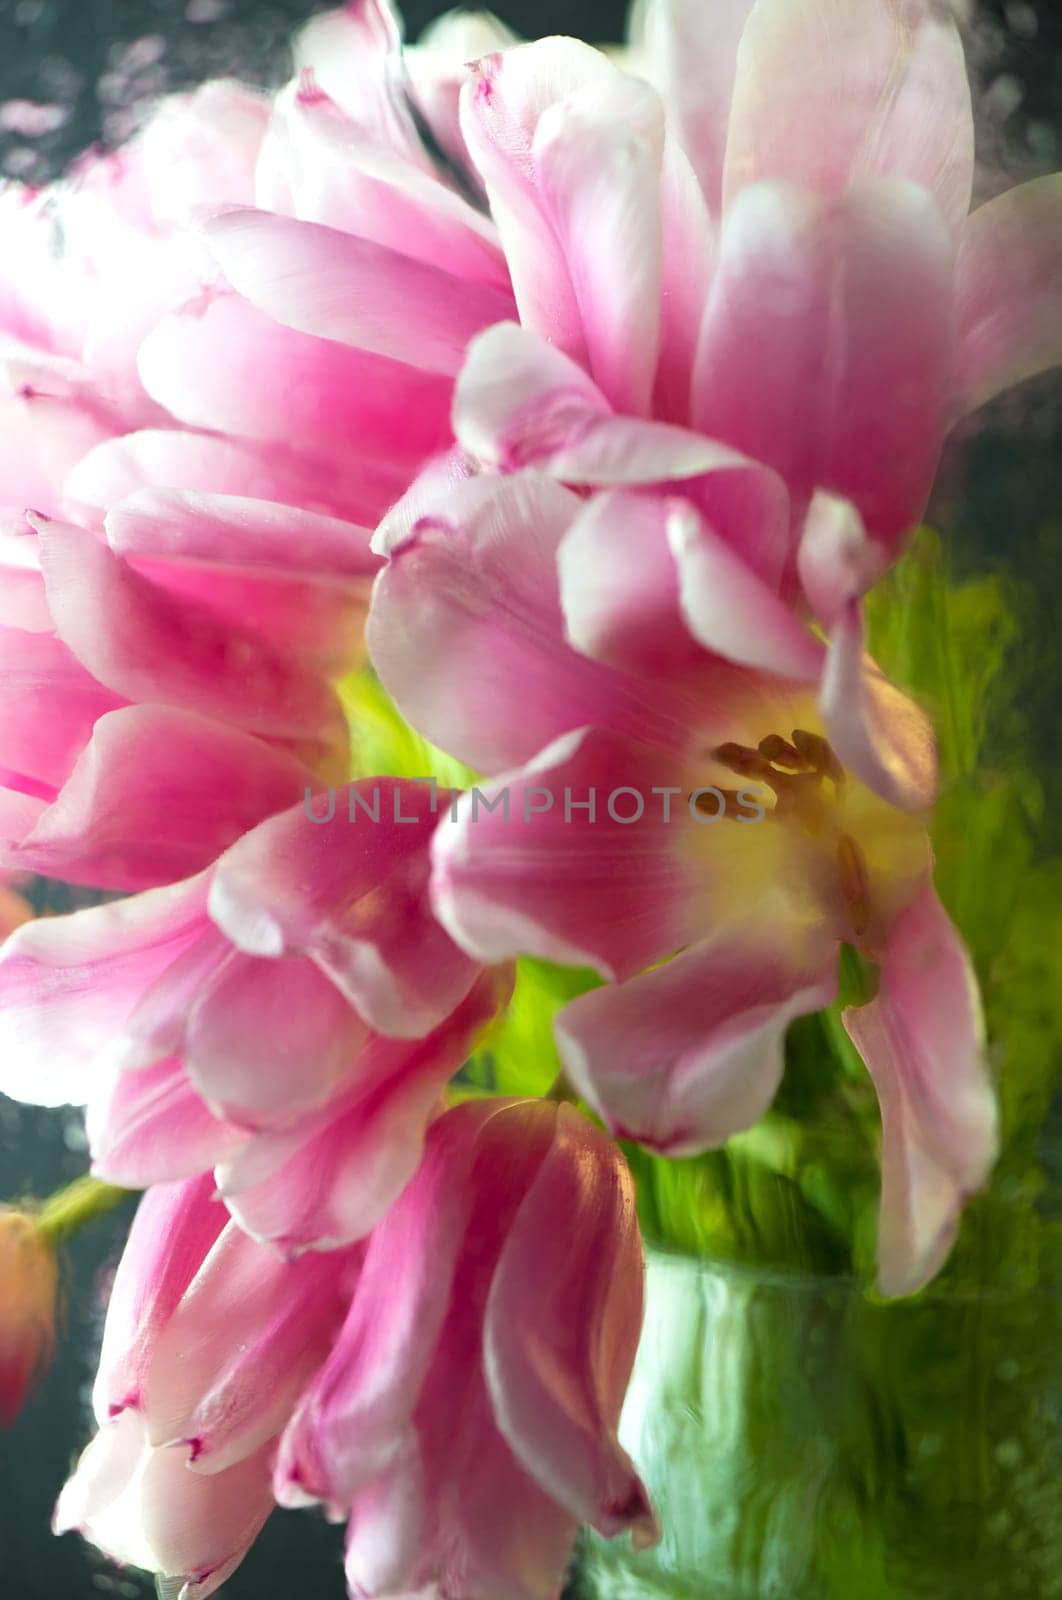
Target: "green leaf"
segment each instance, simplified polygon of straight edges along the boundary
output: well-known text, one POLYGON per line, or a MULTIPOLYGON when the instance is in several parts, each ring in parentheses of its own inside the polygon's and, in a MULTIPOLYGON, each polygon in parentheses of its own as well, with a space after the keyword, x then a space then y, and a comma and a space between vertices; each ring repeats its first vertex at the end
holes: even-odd
POLYGON ((589 969, 568 968, 527 958, 517 962, 517 977, 512 999, 503 1017, 477 1051, 463 1073, 461 1082, 480 1090, 508 1096, 546 1095, 562 1070, 553 1032, 553 1021, 559 1009, 570 1000, 600 985, 601 980, 589 969))
POLYGON ((367 668, 350 676, 339 685, 339 693, 350 728, 351 744, 351 778, 386 776, 402 778, 435 778, 440 785, 452 788, 466 788, 476 783, 479 777, 473 770, 426 741, 406 722, 371 669, 367 668))

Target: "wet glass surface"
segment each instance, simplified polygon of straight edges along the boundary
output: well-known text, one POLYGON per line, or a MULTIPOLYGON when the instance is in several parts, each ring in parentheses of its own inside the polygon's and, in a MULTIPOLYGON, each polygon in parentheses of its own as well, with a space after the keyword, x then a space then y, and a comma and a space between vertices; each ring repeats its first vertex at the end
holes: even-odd
MULTIPOLYGON (((157 0, 0 0, 0 174, 30 182, 46 181, 93 139, 114 145, 134 132, 153 96, 225 72, 267 85, 282 81, 288 66, 285 42, 293 25, 322 7, 307 0, 157 0)), ((1036 773, 1043 797, 1037 819, 1037 849, 1062 851, 1062 654, 1057 647, 1057 609, 1062 577, 1062 381, 1057 374, 1032 383, 982 413, 949 446, 930 519, 941 531, 958 571, 968 575, 1001 574, 1035 598, 1034 619, 1021 686, 1023 713, 1037 732, 1036 773)), ((56 1491, 89 1431, 88 1399, 105 1299, 129 1211, 127 1206, 76 1240, 66 1251, 59 1358, 15 1429, 0 1435, 0 1591, 16 1600, 87 1600, 96 1594, 131 1600, 154 1593, 150 1579, 118 1570, 77 1538, 52 1539, 47 1528, 56 1491)), ((982 6, 969 48, 979 83, 980 190, 983 196, 1062 165, 1062 16, 1055 0, 1002 4, 982 6)), ((805 1336, 816 1350, 836 1353, 839 1328, 849 1337, 857 1315, 846 1289, 822 1283, 809 1293, 777 1282, 757 1289, 740 1312, 731 1277, 721 1274, 714 1302, 705 1287, 710 1268, 672 1268, 684 1281, 673 1293, 698 1302, 682 1338, 695 1341, 709 1314, 725 1318, 733 1351, 746 1365, 757 1344, 796 1334, 794 1361, 805 1336)), ((340 1534, 307 1513, 278 1513, 239 1572, 222 1589, 229 1600, 297 1594, 315 1600, 342 1595, 340 1534)), ((41 1195, 85 1170, 86 1157, 80 1114, 21 1107, 0 1098, 0 1196, 41 1195)), ((498 6, 506 22, 530 34, 561 30, 604 41, 621 37, 623 5, 524 0, 498 6)), ((676 1522, 676 1579, 670 1588, 624 1590, 615 1566, 601 1600, 664 1593, 714 1600, 713 1590, 688 1585, 707 1551, 694 1543, 713 1492, 695 1476, 685 1486, 690 1499, 676 1522)), ((789 1395, 814 1398, 817 1369, 835 1392, 854 1381, 850 1375, 797 1362, 789 1395)), ((690 1413, 659 1425, 681 1427, 694 1454, 718 1449, 718 1440, 697 1433, 704 1416, 690 1413)), ((759 1587, 732 1591, 752 1597, 798 1594, 767 1570, 759 1587)), ((411 35, 445 7, 429 2, 404 6, 411 35)), ((1030 1352, 1016 1382, 1044 1384, 1030 1352)), ((946 1600, 949 1589, 912 1586, 898 1593, 946 1600)), ((1005 1465, 1011 1437, 1003 1427, 994 1444, 1005 1465)), ((892 1598, 893 1591, 855 1585, 849 1593, 892 1598)), ((1057 1425, 1058 1393, 1042 1390, 1057 1425)), ((1020 1600, 1022 1590, 1000 1590, 1006 1600, 1020 1600)), ((814 1600, 835 1591, 809 1587, 814 1600)), ((958 1551, 961 1530, 946 1534, 958 1551)))

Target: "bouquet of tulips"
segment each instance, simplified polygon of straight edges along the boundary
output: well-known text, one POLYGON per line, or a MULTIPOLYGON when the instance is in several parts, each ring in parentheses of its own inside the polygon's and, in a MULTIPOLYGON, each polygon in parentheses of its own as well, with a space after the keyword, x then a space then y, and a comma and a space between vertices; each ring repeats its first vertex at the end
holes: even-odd
MULTIPOLYGON (((858 1269, 870 1238, 881 1297, 911 1296, 940 1270, 1004 1143, 975 970, 931 842, 943 757, 962 775, 940 685, 898 647, 913 581, 954 600, 916 533, 949 429, 994 394, 1062 360, 1062 175, 1026 183, 972 211, 973 123, 963 48, 950 11, 922 0, 644 0, 618 56, 563 37, 521 44, 490 16, 447 17, 407 50, 387 0, 355 0, 304 30, 294 79, 270 98, 227 80, 163 100, 130 145, 85 156, 60 184, 1 193, 0 868, 99 891, 85 910, 21 922, 0 953, 0 1089, 26 1103, 84 1104, 94 1177, 144 1194, 115 1280, 94 1396, 97 1432, 60 1497, 56 1524, 166 1578, 185 1600, 210 1595, 242 1559, 274 1505, 318 1504, 347 1525, 347 1585, 359 1599, 557 1600, 580 1525, 651 1544, 661 1521, 616 1431, 643 1319, 640 1223, 704 1191, 704 1154, 848 1113, 852 1183, 832 1171, 833 1244, 858 1269)), ((49 1320, 13 1293, 0 1312, 0 1383, 20 1393, 49 1320)))

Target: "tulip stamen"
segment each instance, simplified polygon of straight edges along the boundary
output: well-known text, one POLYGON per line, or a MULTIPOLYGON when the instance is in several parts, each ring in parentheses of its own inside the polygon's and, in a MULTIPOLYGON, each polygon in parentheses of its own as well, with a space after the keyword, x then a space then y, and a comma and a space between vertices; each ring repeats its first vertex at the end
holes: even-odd
POLYGON ((805 772, 808 767, 808 761, 792 743, 778 734, 772 734, 759 742, 758 751, 776 768, 794 773, 805 772))
POLYGON ((759 780, 774 792, 776 802, 771 816, 779 820, 790 818, 798 820, 813 837, 821 834, 826 823, 826 802, 821 790, 823 779, 829 779, 837 790, 845 779, 844 769, 827 740, 820 735, 799 728, 793 730, 789 740, 776 733, 766 736, 755 749, 735 742, 724 743, 712 752, 714 759, 739 776, 759 780))
POLYGON ((870 925, 870 883, 866 859, 858 843, 848 834, 842 834, 838 841, 837 854, 841 892, 848 908, 852 929, 857 936, 862 936, 870 925))
POLYGON ((793 744, 807 763, 820 776, 829 778, 836 786, 843 782, 845 775, 844 768, 827 740, 820 735, 801 729, 794 729, 791 736, 793 744))
POLYGON ((733 742, 726 742, 712 752, 712 756, 730 771, 741 777, 752 778, 761 778, 770 783, 772 779, 780 776, 773 767, 769 758, 762 751, 733 742))

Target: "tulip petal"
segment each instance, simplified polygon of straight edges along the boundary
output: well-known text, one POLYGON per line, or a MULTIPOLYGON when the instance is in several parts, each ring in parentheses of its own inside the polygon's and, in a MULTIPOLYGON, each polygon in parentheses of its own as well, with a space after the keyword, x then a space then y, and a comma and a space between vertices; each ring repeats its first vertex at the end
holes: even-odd
POLYGON ((602 82, 589 84, 543 112, 532 140, 531 161, 543 204, 559 235, 582 323, 591 374, 604 395, 619 410, 641 415, 649 410, 659 355, 663 252, 661 182, 664 136, 663 108, 656 93, 646 85, 618 73, 602 82))
POLYGON ((471 345, 454 393, 453 423, 456 436, 466 450, 487 465, 511 472, 547 460, 592 427, 594 420, 612 414, 604 396, 579 365, 554 346, 514 323, 503 323, 479 336, 471 345))
POLYGON ((883 1178, 878 1250, 878 1281, 882 1293, 889 1296, 912 1294, 935 1274, 952 1248, 964 1200, 985 1184, 997 1154, 997 1113, 995 1093, 986 1069, 983 1027, 976 981, 962 942, 928 881, 920 894, 897 919, 885 952, 878 995, 868 1005, 844 1012, 844 1023, 872 1075, 881 1105, 883 1129, 883 1178))
MULTIPOLYGON (((317 1497, 351 1518, 347 1570, 355 1592, 451 1593, 486 1599, 550 1600, 558 1591, 576 1532, 578 1508, 564 1503, 554 1482, 547 1493, 522 1465, 500 1430, 484 1372, 484 1319, 502 1333, 521 1287, 504 1264, 509 1239, 520 1256, 529 1245, 520 1225, 528 1205, 542 1215, 533 1197, 561 1124, 576 1114, 542 1101, 467 1103, 443 1115, 431 1129, 419 1174, 372 1236, 354 1304, 331 1357, 308 1391, 282 1441, 277 1478, 278 1498, 290 1504, 317 1497), (492 1284, 501 1274, 505 1280, 496 1303, 492 1284)), ((607 1305, 610 1321, 574 1319, 578 1348, 556 1341, 540 1295, 529 1311, 542 1340, 573 1366, 556 1375, 557 1393, 578 1386, 598 1356, 596 1393, 610 1406, 624 1353, 635 1330, 615 1326, 618 1310, 628 1303, 627 1285, 618 1283, 607 1305)), ((583 1139, 559 1150, 558 1161, 582 1158, 588 1167, 612 1162, 601 1140, 588 1147, 583 1139)), ((571 1256, 588 1265, 583 1236, 566 1219, 570 1273, 578 1275, 571 1256)), ((564 1180, 554 1173, 545 1198, 559 1194, 564 1180)), ((508 1372, 500 1372, 498 1389, 509 1403, 508 1372)), ((521 1326, 528 1353, 533 1337, 521 1326)))
MULTIPOLYGON (((385 1473, 408 1449, 419 1392, 431 1369, 435 1345, 445 1321, 474 1196, 471 1190, 479 1127, 502 1109, 498 1102, 480 1102, 439 1119, 431 1131, 416 1181, 405 1190, 370 1239, 358 1288, 345 1325, 329 1359, 304 1396, 281 1441, 275 1484, 278 1503, 297 1506, 315 1498, 341 1512, 348 1509, 355 1495, 385 1473)), ((527 1139, 511 1149, 510 1171, 515 1186, 544 1160, 550 1129, 529 1126, 527 1139)))
POLYGON ((0 1055, 3 1092, 32 1105, 84 1104, 95 1090, 93 1069, 123 1049, 122 1030, 147 989, 200 939, 206 920, 206 874, 169 887, 150 891, 135 898, 26 924, 10 937, 0 953, 0 1055))
POLYGON ((596 49, 572 39, 550 38, 486 56, 474 63, 462 94, 461 125, 469 153, 484 182, 509 265, 521 321, 578 362, 590 364, 581 305, 573 283, 562 235, 543 200, 537 176, 534 142, 542 115, 571 93, 611 82, 616 70, 596 49))
POLYGON ((65 479, 83 456, 114 433, 114 426, 85 401, 54 396, 35 391, 0 396, 0 516, 20 516, 30 507, 46 515, 60 515, 65 479))
POLYGON ((424 1039, 410 1042, 375 1037, 350 1065, 351 1082, 317 1112, 287 1129, 263 1132, 222 1162, 217 1173, 218 1184, 234 1216, 250 1235, 288 1253, 308 1248, 333 1248, 368 1236, 414 1175, 422 1155, 425 1131, 448 1081, 468 1057, 476 1036, 503 1005, 510 982, 508 976, 492 972, 480 979, 450 1017, 424 1039))
POLYGON ((50 801, 43 795, 30 795, 5 785, 13 781, 23 782, 0 768, 0 871, 14 871, 20 841, 31 832, 43 815, 50 801))
POLYGON ((474 189, 482 187, 469 161, 460 123, 460 100, 469 62, 521 43, 518 36, 489 11, 450 10, 439 16, 420 32, 416 46, 405 48, 402 58, 409 74, 412 92, 416 103, 442 149, 474 189))
POLYGON ((830 625, 851 601, 861 598, 879 577, 887 557, 881 547, 867 537, 866 530, 858 511, 850 502, 820 491, 812 498, 797 553, 797 567, 802 588, 813 612, 823 624, 830 625))
POLYGON ((208 240, 229 282, 254 305, 282 324, 316 338, 336 341, 432 372, 453 375, 459 369, 466 344, 474 333, 513 314, 510 293, 487 284, 476 284, 399 251, 321 225, 251 210, 232 210, 216 218, 207 228, 208 240))
POLYGON ((629 976, 692 938, 696 875, 675 846, 679 831, 659 797, 683 793, 683 767, 667 754, 600 730, 585 728, 559 738, 528 765, 462 797, 449 818, 441 823, 433 843, 433 892, 438 915, 461 946, 488 962, 524 953, 567 964, 592 966, 606 977, 629 976), (606 810, 615 795, 615 811, 606 810))
POLYGON ((424 1539, 424 1504, 426 1497, 423 1474, 413 1452, 408 1452, 406 1458, 359 1491, 348 1521, 345 1572, 350 1595, 392 1595, 407 1592, 415 1574, 424 1539))
POLYGON ((648 1498, 615 1432, 642 1328, 643 1255, 631 1177, 619 1152, 572 1107, 560 1106, 555 1140, 506 1239, 491 1286, 484 1321, 484 1362, 497 1425, 519 1461, 534 1479, 570 1512, 608 1538, 632 1525, 651 1540, 657 1531, 648 1498), (557 1373, 578 1373, 582 1382, 571 1387, 555 1383, 557 1373))
POLYGON ((370 548, 370 530, 316 514, 241 497, 191 494, 180 491, 140 491, 110 510, 105 521, 109 544, 138 572, 174 593, 201 604, 236 626, 254 630, 273 646, 336 678, 356 668, 362 656, 362 632, 371 579, 379 565, 370 548))
POLYGON ((9 524, 0 524, 0 627, 35 633, 51 633, 52 623, 40 568, 37 541, 26 521, 19 519, 9 524))
POLYGON ((313 338, 270 319, 244 299, 232 294, 214 294, 161 321, 140 347, 139 365, 143 382, 153 397, 187 425, 287 445, 291 439, 313 441, 313 454, 329 471, 334 460, 345 477, 355 463, 379 489, 382 509, 406 487, 410 468, 449 443, 450 380, 329 339, 313 338))
POLYGON ((558 569, 567 640, 581 653, 612 666, 661 678, 699 669, 704 661, 703 652, 685 627, 680 610, 678 573, 667 533, 673 520, 696 514, 683 501, 620 490, 597 494, 576 514, 558 549, 558 569))
POLYGON ((123 697, 98 681, 61 639, 50 633, 25 632, 20 628, 0 628, 0 767, 24 780, 17 786, 51 798, 70 775, 98 720, 123 705, 123 697))
POLYGON ((296 803, 316 780, 300 761, 252 736, 187 711, 150 705, 127 707, 100 717, 68 780, 19 846, 15 856, 28 870, 98 888, 139 891, 187 877, 210 865, 223 850, 259 821, 296 803))
POLYGON ((706 648, 734 663, 801 681, 816 681, 823 657, 821 644, 758 576, 691 508, 691 513, 669 520, 668 535, 678 571, 680 606, 690 632, 706 648))
POLYGON ((309 955, 374 1030, 403 1038, 421 1037, 440 1022, 467 993, 476 975, 475 966, 452 942, 432 915, 428 898, 429 846, 439 810, 449 801, 424 783, 375 778, 346 788, 329 820, 313 821, 301 806, 254 829, 226 853, 216 868, 210 896, 211 915, 238 948, 257 956, 309 955))
MULTIPOLYGON (((619 490, 592 496, 572 522, 558 550, 558 567, 567 638, 581 652, 620 670, 657 679, 662 694, 688 695, 690 718, 695 721, 748 676, 742 670, 706 653, 686 619, 693 614, 709 626, 711 593, 700 595, 702 579, 720 542, 704 526, 694 505, 679 497, 619 490), (708 549, 695 548, 702 529, 708 549)), ((777 543, 772 535, 786 530, 785 518, 772 524, 766 514, 749 528, 763 540, 759 546, 741 552, 740 585, 759 597, 755 574, 761 564, 778 576, 777 543)), ((753 482, 739 485, 738 475, 720 472, 686 487, 702 505, 707 498, 721 514, 744 498, 751 505, 755 498, 753 482)), ((717 634, 738 633, 735 649, 742 655, 771 650, 771 640, 741 634, 728 619, 717 634)), ((783 617, 782 639, 796 638, 798 648, 805 648, 788 612, 783 617)), ((771 593, 763 603, 766 619, 773 623, 779 606, 771 593)), ((725 548, 718 558, 728 572, 735 562, 725 548)), ((709 517, 710 528, 719 533, 719 526, 709 517)))
POLYGON ((660 353, 652 413, 662 420, 683 424, 689 422, 692 378, 699 330, 710 286, 716 244, 712 219, 688 157, 670 130, 665 136, 661 196, 664 248, 662 286, 660 353))
POLYGON ((689 157, 713 215, 717 216, 721 210, 724 160, 738 48, 754 0, 714 0, 710 7, 701 0, 649 0, 639 17, 643 35, 634 41, 646 50, 649 75, 662 94, 682 148, 689 157))
POLYGON ((822 487, 855 502, 871 535, 895 547, 922 515, 954 404, 955 322, 952 243, 925 191, 892 179, 859 184, 838 200, 825 200, 784 184, 762 183, 743 189, 728 217, 702 332, 693 385, 693 425, 771 467, 782 475, 799 504, 822 487))
POLYGON ((212 1178, 208 1174, 183 1183, 155 1183, 140 1199, 116 1273, 109 1298, 98 1371, 93 1392, 94 1413, 101 1426, 127 1409, 141 1405, 143 1381, 157 1333, 174 1311, 230 1217, 217 1198, 212 1178))
POLYGON ((829 197, 841 194, 849 183, 864 177, 891 176, 910 180, 928 189, 953 230, 961 226, 969 208, 973 176, 973 116, 962 46, 953 17, 926 0, 756 0, 739 44, 724 175, 725 202, 730 205, 741 187, 765 179, 785 179, 829 197))
POLYGON ((451 449, 432 458, 422 469, 403 495, 391 506, 378 525, 371 542, 371 548, 375 554, 386 557, 395 552, 422 519, 442 510, 451 491, 468 480, 479 475, 479 464, 459 446, 454 445, 451 449))
POLYGON ((663 966, 623 984, 594 991, 567 1005, 556 1021, 556 1033, 567 1072, 574 1085, 617 1136, 634 1139, 671 1157, 690 1156, 723 1143, 729 1136, 752 1125, 767 1110, 782 1078, 785 1030, 794 1019, 828 1006, 836 993, 836 942, 827 927, 814 923, 778 928, 783 918, 772 911, 776 929, 746 913, 745 923, 689 950, 663 966))
POLYGON ((269 1482, 269 1446, 212 1478, 189 1471, 184 1450, 155 1450, 146 1443, 142 1418, 129 1410, 99 1432, 85 1452, 59 1499, 54 1525, 57 1533, 76 1529, 114 1560, 139 1566, 169 1579, 169 1589, 180 1600, 207 1600, 237 1568, 274 1507, 269 1482))
POLYGON ((134 1190, 200 1176, 231 1155, 248 1136, 245 1131, 216 1118, 196 1091, 178 1058, 172 1057, 153 1066, 117 1073, 108 1093, 94 1095, 85 1118, 94 1176, 134 1190))
POLYGON ((374 142, 431 172, 431 162, 405 100, 401 58, 403 23, 389 0, 360 0, 315 16, 300 30, 294 42, 295 70, 311 74, 311 81, 336 102, 374 142))
POLYGON ((109 544, 127 558, 166 561, 221 569, 234 568, 301 574, 340 581, 357 581, 374 575, 379 565, 370 548, 371 531, 350 522, 266 500, 234 494, 203 493, 179 489, 143 488, 116 503, 104 519, 109 544))
POLYGON ((966 409, 974 409, 1007 388, 1062 363, 1062 174, 1053 174, 1016 187, 975 211, 961 235, 957 273, 960 325, 960 394, 966 409))
POLYGON ((121 501, 139 490, 170 486, 196 494, 232 494, 342 517, 356 523, 372 524, 396 491, 392 480, 367 463, 355 462, 353 471, 337 459, 326 464, 298 455, 274 437, 262 444, 174 428, 166 431, 146 429, 105 441, 89 452, 66 478, 64 503, 75 520, 97 521, 121 501))
POLYGON ((214 1478, 264 1446, 285 1424, 303 1386, 324 1359, 346 1313, 356 1271, 356 1258, 309 1254, 294 1262, 261 1248, 231 1221, 215 1242, 172 1314, 158 1331, 141 1399, 149 1440, 155 1446, 188 1445, 196 1472, 214 1478))
POLYGON ((912 700, 886 678, 865 653, 865 629, 860 602, 851 600, 833 623, 820 689, 819 703, 829 740, 841 762, 860 780, 896 808, 913 812, 930 810, 938 793, 938 769, 934 731, 928 717, 912 700))
POLYGON ((91 534, 56 523, 38 523, 42 562, 49 602, 60 638, 96 677, 115 693, 204 713, 252 732, 283 739, 319 741, 327 746, 345 741, 346 723, 333 690, 321 677, 277 653, 267 641, 216 618, 200 603, 169 592, 139 574, 91 534))
POLYGON ((139 1070, 169 1055, 183 1052, 187 1036, 189 1016, 198 996, 213 983, 218 970, 231 955, 230 945, 205 913, 205 892, 203 914, 196 934, 156 979, 148 985, 123 1020, 123 1027, 116 1039, 116 1064, 123 1070, 139 1070))
POLYGON ((453 80, 463 77, 465 68, 470 61, 521 43, 520 37, 495 15, 486 11, 451 10, 431 22, 422 30, 415 45, 405 45, 404 54, 419 95, 425 78, 442 79, 442 88, 449 97, 453 80))
POLYGON ((194 1001, 188 1017, 184 1053, 189 1078, 216 1114, 254 1128, 286 1121, 324 1102, 356 1058, 366 1036, 366 1027, 334 985, 311 962, 301 958, 271 961, 232 951, 219 962, 194 1001))
POLYGON ((215 211, 219 203, 249 203, 253 198, 255 168, 269 116, 268 98, 231 80, 220 79, 206 82, 190 93, 166 96, 154 109, 140 137, 139 148, 155 221, 180 227, 192 224, 215 211))
POLYGON ((672 691, 592 663, 565 642, 557 569, 557 549, 580 504, 576 497, 542 476, 529 474, 502 481, 485 475, 443 490, 406 537, 397 532, 389 564, 378 580, 366 633, 371 657, 385 687, 408 719, 433 742, 478 769, 493 773, 532 756, 552 739, 576 726, 598 724, 637 735, 660 730, 662 743, 680 738, 672 691), (522 712, 514 719, 511 708, 518 700, 522 712))
POLYGON ((438 1408, 443 1413, 430 1438, 421 1441, 420 1459, 400 1464, 356 1496, 349 1523, 346 1570, 354 1594, 460 1595, 471 1600, 554 1600, 562 1591, 571 1565, 578 1525, 576 1518, 526 1472, 496 1428, 484 1380, 478 1375, 459 1385, 459 1396, 438 1408), (387 1591, 371 1587, 382 1576, 396 1586, 387 1591), (405 1523, 396 1541, 392 1528, 399 1516, 405 1523))
POLYGON ((765 475, 763 467, 724 444, 677 426, 612 414, 600 392, 575 363, 522 328, 502 323, 473 342, 454 394, 454 430, 463 447, 484 464, 508 473, 533 466, 561 481, 577 485, 647 485, 695 479, 714 473, 739 472, 765 475))
POLYGON ((259 192, 259 205, 270 211, 289 212, 300 219, 344 231, 418 259, 466 281, 507 289, 508 271, 492 222, 460 195, 392 145, 378 141, 323 93, 316 78, 312 86, 300 81, 277 95, 263 165, 274 174, 275 192, 259 192))

